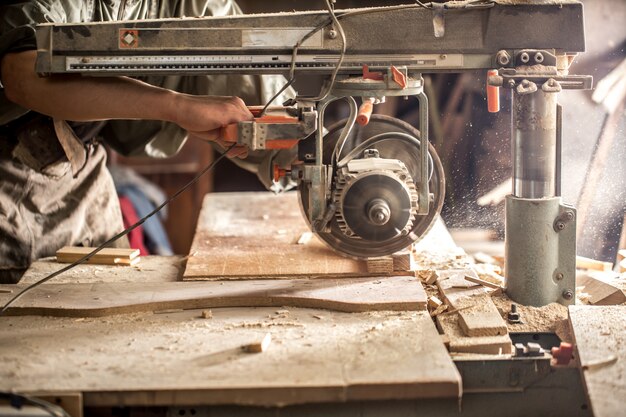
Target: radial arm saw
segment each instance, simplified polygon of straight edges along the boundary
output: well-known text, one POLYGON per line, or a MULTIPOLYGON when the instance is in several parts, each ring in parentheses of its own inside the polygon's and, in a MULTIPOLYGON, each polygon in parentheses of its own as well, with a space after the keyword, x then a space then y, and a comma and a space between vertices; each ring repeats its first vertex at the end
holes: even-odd
POLYGON ((256 150, 298 149, 297 157, 290 166, 275 166, 275 177, 289 176, 297 182, 304 216, 315 233, 331 247, 348 256, 363 258, 387 255, 405 248, 428 233, 442 207, 444 198, 444 177, 441 163, 428 138, 428 103, 422 73, 488 71, 486 87, 489 111, 498 111, 499 89, 510 89, 513 166, 513 191, 506 201, 506 264, 507 292, 514 300, 530 306, 558 302, 565 304, 574 302, 576 210, 560 201, 560 171, 561 111, 556 98, 561 89, 590 89, 591 77, 567 72, 573 58, 585 48, 582 4, 576 1, 538 2, 499 0, 410 4, 372 8, 221 17, 76 24, 48 24, 37 27, 38 56, 36 69, 43 74, 73 73, 88 76, 128 75, 283 74, 289 81, 306 72, 324 77, 318 97, 298 97, 288 103, 252 109, 256 120, 223 127, 223 139, 256 150), (372 114, 372 107, 391 96, 416 97, 420 123, 415 127, 395 118, 372 114), (350 108, 349 118, 333 126, 324 126, 324 114, 329 104, 342 99, 350 108))

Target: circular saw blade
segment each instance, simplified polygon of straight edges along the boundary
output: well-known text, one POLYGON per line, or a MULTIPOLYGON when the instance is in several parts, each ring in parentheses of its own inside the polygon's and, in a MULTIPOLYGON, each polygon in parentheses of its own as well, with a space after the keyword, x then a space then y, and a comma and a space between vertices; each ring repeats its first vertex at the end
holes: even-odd
MULTIPOLYGON (((442 208, 444 199, 445 183, 442 165, 433 147, 429 143, 429 152, 433 161, 433 172, 429 182, 429 188, 434 197, 429 203, 430 207, 428 215, 416 215, 409 232, 403 235, 397 233, 392 236, 373 236, 368 240, 357 237, 351 237, 345 234, 337 223, 334 215, 329 224, 330 232, 316 233, 325 243, 338 252, 353 258, 369 258, 389 255, 404 249, 423 237, 430 230, 442 208)), ((344 154, 363 141, 377 134, 391 132, 400 132, 409 134, 419 138, 419 131, 407 123, 392 117, 381 115, 372 115, 369 124, 365 126, 356 125, 346 142, 344 154)), ((381 158, 398 159, 404 163, 416 183, 420 181, 420 164, 419 149, 412 145, 399 139, 389 138, 376 143, 371 147, 378 150, 381 158)), ((336 143, 345 124, 345 119, 330 127, 324 138, 324 164, 330 164, 330 159, 336 143)), ((301 205, 305 217, 308 222, 308 205, 309 197, 307 188, 301 184, 299 190, 301 205)))

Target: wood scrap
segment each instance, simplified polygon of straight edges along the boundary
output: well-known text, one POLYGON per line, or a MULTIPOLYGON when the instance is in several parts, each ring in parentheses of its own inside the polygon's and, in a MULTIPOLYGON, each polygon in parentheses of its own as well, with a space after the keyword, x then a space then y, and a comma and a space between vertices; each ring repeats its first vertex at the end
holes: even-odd
POLYGON ((472 267, 476 272, 479 278, 485 281, 487 281, 500 286, 504 283, 504 277, 500 274, 502 274, 502 270, 500 266, 496 265, 488 264, 477 264, 472 267))
POLYGON ((432 317, 436 317, 441 314, 444 314, 448 308, 448 305, 444 304, 441 305, 434 310, 430 312, 430 316, 432 317))
POLYGON ((441 306, 443 303, 439 298, 435 296, 432 296, 428 298, 427 304, 429 308, 429 309, 434 310, 441 306))
POLYGON ((489 288, 496 289, 502 289, 502 286, 477 278, 474 277, 469 275, 464 275, 464 279, 471 282, 482 285, 489 288))
POLYGON ((478 263, 485 264, 495 264, 497 263, 495 259, 490 255, 486 253, 482 252, 477 252, 472 255, 472 256, 474 260, 478 263))
POLYGON ((203 310, 200 317, 204 319, 212 319, 213 317, 212 310, 203 310))
POLYGON ((266 333, 261 341, 245 345, 242 348, 245 352, 250 353, 262 353, 266 351, 271 344, 272 338, 271 333, 266 333))
POLYGON ((439 277, 439 273, 436 270, 432 269, 421 269, 423 270, 418 270, 416 273, 417 277, 423 282, 421 283, 428 285, 434 285, 439 277))
POLYGON ((472 338, 498 337, 494 340, 475 340, 476 346, 475 353, 486 353, 485 350, 489 350, 493 353, 503 352, 508 354, 511 350, 507 326, 484 286, 471 282, 479 279, 474 271, 470 269, 464 270, 441 271, 442 277, 436 282, 445 301, 452 309, 448 313, 437 316, 452 316, 451 312, 458 311, 458 318, 455 322, 447 321, 448 330, 455 326, 459 327, 450 334, 451 342, 451 349, 456 346, 453 342, 460 336, 470 338, 459 341, 463 352, 472 352, 472 338), (509 348, 504 347, 508 342, 509 348))
POLYGON ((465 335, 459 325, 459 316, 455 314, 443 314, 437 316, 437 324, 440 330, 450 339, 449 346, 449 351, 456 353, 497 354, 510 354, 512 351, 512 344, 509 335, 470 337, 465 335))
POLYGON ((405 250, 391 255, 393 262, 393 271, 408 271, 412 270, 412 263, 411 265, 412 258, 410 250, 405 250))
MULTIPOLYGON (((618 252, 617 256, 618 272, 622 273, 626 272, 626 249, 620 249, 618 252)), ((625 218, 625 231, 626 229, 626 216, 625 218)))
POLYGON ((593 259, 580 256, 576 256, 576 269, 595 270, 604 272, 608 272, 612 271, 613 267, 612 263, 600 261, 593 259))
POLYGON ((489 295, 482 295, 480 296, 475 296, 471 298, 472 305, 465 309, 459 312, 459 324, 464 332, 468 336, 495 336, 508 334, 508 329, 505 322, 495 306, 489 295))
POLYGON ((621 289, 607 282, 587 274, 578 274, 576 281, 577 287, 581 287, 582 291, 588 295, 588 303, 594 305, 616 305, 626 302, 626 296, 621 289))
POLYGON ((389 274, 393 273, 394 269, 394 263, 393 259, 389 256, 384 257, 368 258, 366 262, 367 268, 367 272, 370 274, 389 274))
MULTIPOLYGON (((140 259, 139 255, 140 253, 138 249, 110 248, 105 248, 100 251, 89 258, 85 263, 91 264, 114 265, 135 265, 140 259)), ((58 263, 70 263, 75 262, 87 255, 97 248, 93 247, 84 247, 66 246, 56 251, 56 257, 58 263)))
POLYGON ((298 239, 296 243, 299 245, 305 245, 309 243, 313 237, 313 233, 311 232, 303 232, 298 239))

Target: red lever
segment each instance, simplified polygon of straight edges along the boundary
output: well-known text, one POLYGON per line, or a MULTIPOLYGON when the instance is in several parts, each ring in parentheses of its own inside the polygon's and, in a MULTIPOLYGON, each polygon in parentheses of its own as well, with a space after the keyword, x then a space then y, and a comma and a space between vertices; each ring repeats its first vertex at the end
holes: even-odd
POLYGON ((486 84, 487 97, 488 111, 491 113, 495 113, 499 112, 500 108, 500 103, 499 98, 500 96, 499 91, 499 87, 495 86, 489 84, 489 77, 498 75, 498 70, 489 70, 487 73, 487 86, 486 84))
POLYGON ((571 361, 573 353, 573 345, 562 341, 559 347, 553 347, 551 350, 552 355, 557 365, 567 365, 571 361))

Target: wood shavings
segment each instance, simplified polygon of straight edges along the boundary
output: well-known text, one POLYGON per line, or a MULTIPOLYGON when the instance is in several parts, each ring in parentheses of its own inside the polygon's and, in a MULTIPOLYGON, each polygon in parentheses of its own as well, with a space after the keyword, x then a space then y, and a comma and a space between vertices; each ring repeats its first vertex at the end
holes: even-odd
POLYGON ((613 364, 617 362, 618 360, 617 356, 613 355, 610 355, 609 357, 605 359, 592 362, 590 362, 582 367, 583 370, 590 370, 599 369, 613 364))
POLYGON ((422 282, 423 283, 427 285, 431 285, 435 283, 439 277, 439 275, 437 271, 433 269, 424 269, 422 270, 418 270, 416 273, 417 276, 422 282))

